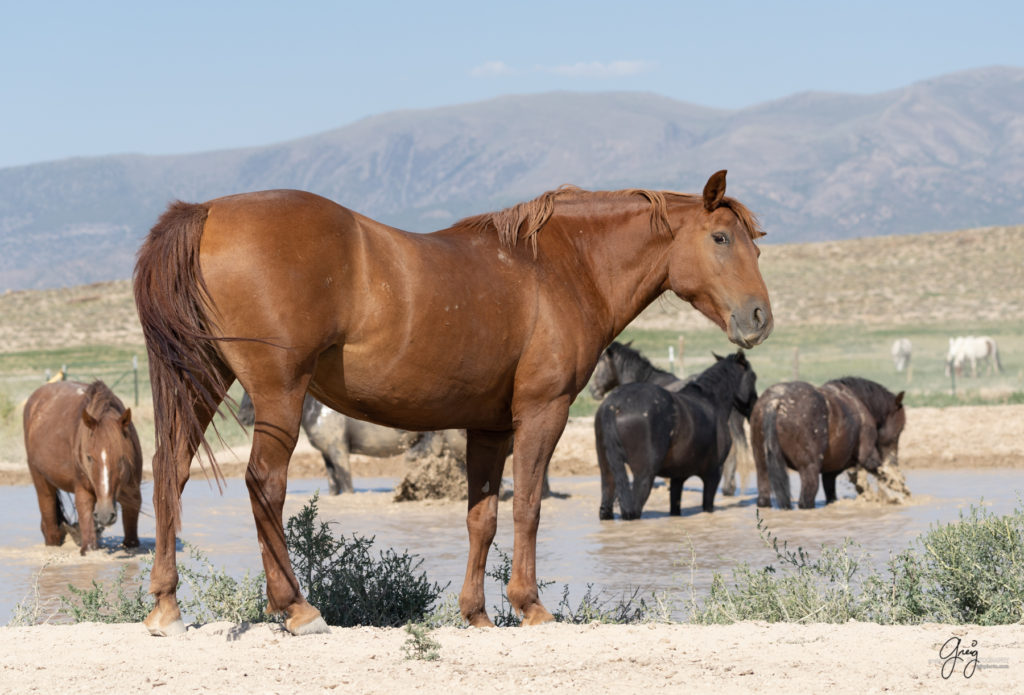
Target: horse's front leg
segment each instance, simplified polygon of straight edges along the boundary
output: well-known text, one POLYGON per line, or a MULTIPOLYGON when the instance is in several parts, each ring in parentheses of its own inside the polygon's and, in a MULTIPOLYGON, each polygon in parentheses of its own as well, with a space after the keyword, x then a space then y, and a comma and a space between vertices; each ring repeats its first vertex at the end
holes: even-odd
POLYGON ((469 552, 464 583, 459 597, 460 611, 464 619, 471 625, 477 627, 494 626, 485 608, 484 583, 488 551, 495 535, 497 523, 498 497, 505 460, 511 440, 511 433, 497 433, 469 431, 467 435, 467 475, 468 497, 467 527, 469 538, 469 552))
POLYGON ((267 581, 268 611, 286 613, 285 628, 294 635, 328 632, 329 628, 318 610, 306 601, 291 567, 283 524, 283 509, 286 493, 288 463, 297 440, 305 388, 304 382, 301 387, 281 393, 252 393, 256 419, 250 458, 245 477, 252 508, 267 581))
POLYGON ((513 456, 514 480, 513 514, 514 522, 514 548, 511 576, 506 593, 514 610, 523 616, 523 625, 533 625, 553 621, 553 616, 539 601, 536 573, 536 538, 539 525, 543 483, 547 465, 567 422, 570 400, 567 396, 548 403, 518 410, 513 456))
POLYGON ((80 554, 85 555, 88 550, 98 549, 98 541, 94 518, 94 510, 96 499, 91 490, 80 485, 75 488, 75 504, 78 518, 81 541, 80 554))
POLYGON ((826 505, 835 502, 837 498, 836 489, 836 480, 839 472, 829 472, 823 471, 821 475, 822 485, 826 499, 826 505))

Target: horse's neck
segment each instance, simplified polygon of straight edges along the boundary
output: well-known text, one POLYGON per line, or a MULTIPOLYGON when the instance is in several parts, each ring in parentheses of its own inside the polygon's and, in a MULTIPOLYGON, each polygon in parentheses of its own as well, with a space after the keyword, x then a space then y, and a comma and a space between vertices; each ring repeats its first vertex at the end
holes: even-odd
POLYGON ((729 371, 722 369, 710 373, 706 372, 684 385, 683 392, 698 392, 708 401, 713 404, 717 415, 724 417, 728 415, 733 408, 737 390, 743 375, 734 375, 729 371))
MULTIPOLYGON (((563 237, 576 248, 574 274, 586 276, 589 285, 597 290, 606 311, 608 341, 618 334, 664 291, 667 281, 667 254, 672 238, 651 228, 650 209, 646 201, 632 200, 628 203, 636 211, 626 223, 620 222, 614 228, 607 219, 556 215, 548 226, 561 229, 563 237)), ((545 229, 541 234, 554 230, 545 229)))

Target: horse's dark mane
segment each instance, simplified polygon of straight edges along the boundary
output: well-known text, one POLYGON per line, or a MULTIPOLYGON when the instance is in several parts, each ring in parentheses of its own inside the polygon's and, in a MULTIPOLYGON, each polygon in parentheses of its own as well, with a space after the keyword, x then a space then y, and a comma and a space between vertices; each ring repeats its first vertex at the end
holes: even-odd
POLYGON ((738 363, 739 353, 734 353, 716 361, 713 365, 699 374, 686 384, 682 391, 696 390, 710 400, 715 401, 726 396, 731 399, 733 395, 731 392, 726 393, 721 387, 722 383, 726 381, 729 367, 738 363))
MULTIPOLYGON (((537 235, 554 213, 556 201, 599 201, 636 196, 644 197, 650 204, 652 230, 662 234, 671 235, 671 229, 668 217, 668 202, 699 204, 703 198, 698 195, 668 191, 659 191, 644 189, 626 189, 614 191, 588 191, 566 183, 557 189, 545 192, 533 200, 522 202, 502 210, 466 218, 455 223, 452 228, 495 229, 502 244, 509 248, 515 247, 520 239, 527 240, 535 256, 537 251, 537 235)), ((765 236, 756 217, 745 205, 734 199, 725 196, 719 206, 729 208, 738 218, 752 240, 765 236)))
POLYGON ((844 386, 854 393, 865 405, 880 424, 892 411, 897 396, 879 383, 859 377, 848 376, 826 382, 844 386))
POLYGON ((113 392, 109 389, 103 381, 98 380, 91 383, 87 388, 85 392, 85 408, 89 415, 98 420, 109 409, 113 410, 119 415, 124 412, 124 408, 113 392))
POLYGON ((629 372, 638 376, 637 381, 648 381, 651 374, 656 372, 669 373, 656 367, 643 355, 629 346, 616 341, 610 344, 607 349, 608 353, 617 364, 617 370, 624 372, 629 372))

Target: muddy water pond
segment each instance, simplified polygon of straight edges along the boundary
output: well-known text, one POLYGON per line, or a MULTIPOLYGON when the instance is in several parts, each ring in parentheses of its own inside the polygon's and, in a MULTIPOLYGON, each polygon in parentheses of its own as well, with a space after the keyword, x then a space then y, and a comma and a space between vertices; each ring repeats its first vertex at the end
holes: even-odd
MULTIPOLYGON (((775 561, 757 534, 754 480, 748 480, 737 497, 718 496, 714 514, 700 512, 700 482, 694 478, 684 491, 682 517, 668 517, 668 494, 665 485, 655 489, 640 521, 598 521, 599 480, 595 477, 552 478, 552 488, 559 496, 544 501, 538 544, 538 576, 553 583, 541 596, 548 608, 556 608, 566 584, 573 602, 591 585, 613 599, 638 586, 643 596, 668 590, 679 602, 688 596, 691 579, 699 595, 709 584, 714 571, 727 571, 742 561, 758 567, 775 561)), ((851 537, 879 568, 884 565, 891 551, 901 551, 932 524, 957 520, 959 513, 979 503, 997 514, 1015 510, 1024 494, 1024 472, 1018 469, 906 470, 907 483, 913 494, 910 504, 898 506, 867 505, 854 501, 852 487, 840 488, 840 503, 811 510, 760 510, 768 526, 777 536, 814 553, 823 544, 837 545, 851 537)), ((325 482, 315 479, 290 480, 285 516, 296 513, 314 492, 320 490, 320 517, 333 523, 336 534, 375 537, 375 548, 405 550, 422 558, 421 571, 453 593, 460 589, 466 561, 465 502, 390 502, 396 479, 356 478, 356 494, 327 498, 325 482)), ((121 520, 104 535, 102 548, 81 558, 69 542, 57 550, 43 547, 34 490, 29 486, 0 486, 0 624, 7 624, 17 603, 37 592, 46 614, 57 610, 57 595, 69 595, 68 584, 83 587, 114 580, 125 565, 131 578, 138 573, 139 557, 153 548, 154 521, 148 504, 140 521, 141 550, 131 553, 119 549, 121 520)), ((191 480, 184 493, 182 538, 202 550, 216 566, 238 576, 262 570, 244 481, 228 478, 223 495, 204 480, 191 480)), ((497 547, 512 553, 512 501, 500 503, 497 547)), ((496 584, 486 587, 489 607, 501 601, 496 584)), ((151 499, 152 489, 146 484, 143 499, 151 499)))

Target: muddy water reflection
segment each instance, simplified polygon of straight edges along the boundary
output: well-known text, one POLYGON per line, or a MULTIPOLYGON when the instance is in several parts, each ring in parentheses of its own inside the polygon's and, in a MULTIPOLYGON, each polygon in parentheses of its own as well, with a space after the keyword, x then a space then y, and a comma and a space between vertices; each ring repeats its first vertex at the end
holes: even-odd
MULTIPOLYGON (((759 539, 755 526, 755 490, 748 484, 737 498, 718 497, 716 513, 701 513, 698 480, 684 492, 682 517, 668 517, 667 488, 656 488, 640 522, 598 521, 599 484, 596 477, 553 479, 553 489, 568 496, 544 502, 538 546, 539 577, 556 583, 541 596, 551 609, 558 603, 564 583, 577 599, 590 583, 615 594, 640 586, 643 594, 667 589, 682 598, 691 576, 691 546, 695 557, 692 573, 698 592, 707 586, 714 571, 724 571, 742 561, 758 567, 775 560, 759 539)), ((761 510, 770 528, 782 538, 814 552, 823 544, 838 545, 848 536, 858 542, 877 566, 883 566, 891 550, 901 550, 933 523, 951 521, 980 499, 996 514, 1014 510, 1024 490, 1024 470, 998 469, 966 472, 907 470, 907 483, 914 494, 911 504, 898 507, 863 506, 850 500, 812 510, 761 510)), ((320 496, 321 517, 336 523, 335 532, 375 537, 377 548, 406 549, 424 559, 421 568, 433 579, 457 593, 464 575, 466 554, 465 503, 390 503, 392 479, 356 479, 357 494, 331 498, 320 496)), ((16 603, 32 591, 34 575, 45 562, 50 562, 40 574, 39 594, 53 606, 55 595, 66 594, 68 582, 85 588, 92 580, 111 581, 124 564, 137 571, 138 558, 120 549, 120 521, 104 539, 104 548, 82 559, 69 544, 54 552, 42 546, 34 491, 29 487, 0 487, 0 625, 7 622, 16 603)), ((204 481, 192 481, 185 491, 183 537, 204 551, 215 564, 238 576, 261 569, 249 504, 243 481, 229 480, 223 497, 204 481)), ((291 481, 285 516, 297 512, 315 490, 326 490, 322 481, 301 479, 291 481)), ((512 502, 501 502, 496 543, 505 552, 512 552, 512 502)), ((151 514, 139 520, 144 552, 152 548, 154 524, 151 514)), ((489 607, 499 601, 496 585, 487 586, 489 607)), ((852 498, 852 487, 839 493, 852 498)), ((145 500, 151 498, 151 489, 143 489, 145 500)))

